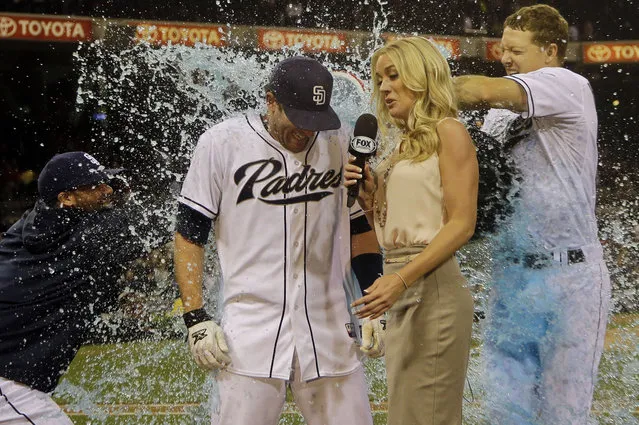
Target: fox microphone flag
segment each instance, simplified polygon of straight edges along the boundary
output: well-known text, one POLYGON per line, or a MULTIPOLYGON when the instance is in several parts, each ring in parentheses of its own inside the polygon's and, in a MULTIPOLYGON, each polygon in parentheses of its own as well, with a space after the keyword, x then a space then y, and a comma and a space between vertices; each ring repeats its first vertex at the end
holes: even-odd
MULTIPOLYGON (((356 122, 354 130, 353 137, 350 141, 349 150, 349 154, 353 155, 356 159, 353 163, 362 169, 364 168, 365 160, 370 156, 375 154, 377 149, 377 143, 376 139, 378 127, 377 120, 374 115, 366 113, 361 115, 356 122)), ((347 206, 350 208, 354 203, 357 197, 361 183, 361 179, 359 179, 356 184, 348 188, 348 193, 347 206)))

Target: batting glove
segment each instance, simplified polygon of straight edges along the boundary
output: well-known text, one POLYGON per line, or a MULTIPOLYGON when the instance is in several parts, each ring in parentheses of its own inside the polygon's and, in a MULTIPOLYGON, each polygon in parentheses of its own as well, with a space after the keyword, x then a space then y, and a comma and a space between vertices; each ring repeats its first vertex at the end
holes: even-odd
POLYGON ((222 330, 210 317, 203 309, 198 309, 185 313, 183 317, 188 328, 188 345, 195 361, 198 366, 205 369, 223 369, 231 363, 231 358, 227 355, 229 350, 222 330))
POLYGON ((386 320, 384 316, 372 320, 368 319, 364 319, 362 327, 362 344, 360 350, 369 357, 375 358, 383 356, 385 351, 384 338, 385 338, 386 320))

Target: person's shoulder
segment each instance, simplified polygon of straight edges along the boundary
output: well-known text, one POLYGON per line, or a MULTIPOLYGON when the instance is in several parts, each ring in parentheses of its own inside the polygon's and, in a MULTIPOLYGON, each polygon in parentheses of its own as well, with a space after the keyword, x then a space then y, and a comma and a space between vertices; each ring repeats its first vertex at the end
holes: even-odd
POLYGON ((226 119, 209 127, 202 135, 202 137, 209 136, 213 136, 222 133, 228 133, 240 131, 245 131, 248 127, 248 121, 249 117, 245 115, 241 115, 226 119))
POLYGON ((562 68, 558 68, 557 75, 568 80, 571 80, 581 85, 589 85, 589 82, 587 78, 573 71, 566 68, 560 67, 562 68))
MULTIPOLYGON (((552 93, 558 90, 565 93, 571 93, 576 95, 575 99, 581 99, 580 93, 592 92, 589 81, 581 75, 569 69, 562 67, 546 67, 530 73, 528 74, 540 76, 535 78, 544 83, 548 91, 552 93)), ((531 80, 523 80, 528 82, 531 80)))
POLYGON ((445 117, 436 123, 436 130, 442 146, 447 145, 456 149, 467 146, 470 139, 469 134, 464 124, 455 117, 445 117))
POLYGON ((247 115, 237 115, 226 119, 217 124, 212 127, 220 131, 231 131, 240 130, 244 131, 248 126, 248 122, 253 119, 254 120, 259 118, 259 116, 254 114, 247 115))
POLYGON ((247 118, 246 116, 237 116, 217 123, 209 128, 199 137, 198 144, 199 148, 204 148, 204 147, 217 149, 229 143, 243 139, 250 128, 248 127, 247 118))
POLYGON ((437 132, 441 134, 442 132, 447 133, 453 133, 461 131, 466 131, 466 127, 464 125, 460 120, 455 117, 444 117, 437 122, 436 126, 437 132))
POLYGON ((538 77, 542 77, 555 78, 564 81, 570 81, 572 80, 582 82, 587 82, 587 80, 582 76, 566 68, 558 66, 554 66, 550 67, 544 67, 537 70, 526 73, 520 74, 516 74, 512 77, 516 78, 518 77, 523 78, 538 77))

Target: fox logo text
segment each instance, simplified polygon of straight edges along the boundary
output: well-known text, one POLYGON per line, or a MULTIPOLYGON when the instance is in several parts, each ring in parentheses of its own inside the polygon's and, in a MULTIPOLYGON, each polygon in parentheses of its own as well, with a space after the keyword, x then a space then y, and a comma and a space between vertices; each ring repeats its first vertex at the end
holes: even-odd
POLYGON ((373 153, 377 150, 377 144, 375 140, 368 137, 360 136, 356 136, 351 139, 350 144, 350 150, 353 152, 357 152, 364 155, 369 155, 373 153))

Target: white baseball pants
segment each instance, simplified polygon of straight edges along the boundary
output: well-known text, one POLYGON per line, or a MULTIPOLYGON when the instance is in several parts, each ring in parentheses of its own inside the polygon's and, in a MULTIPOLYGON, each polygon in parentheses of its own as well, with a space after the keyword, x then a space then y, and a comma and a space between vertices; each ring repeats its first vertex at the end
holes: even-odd
POLYGON ((219 404, 219 411, 213 411, 211 425, 253 425, 257 423, 264 425, 277 425, 285 402, 287 383, 290 387, 297 406, 308 425, 373 425, 364 371, 360 365, 353 373, 344 376, 320 378, 312 381, 306 382, 300 380, 300 371, 297 356, 295 356, 295 363, 292 381, 270 378, 261 378, 239 375, 223 371, 219 372, 216 379, 218 384, 220 397, 219 404))
POLYGON ((599 249, 585 250, 587 260, 582 263, 535 269, 512 265, 497 273, 493 287, 484 348, 486 364, 487 409, 492 423, 503 425, 586 425, 588 421, 599 362, 602 354, 610 300, 610 280, 606 266, 601 257, 599 249))
POLYGON ((49 395, 40 391, 31 388, 25 385, 0 377, 0 425, 72 425, 71 421, 68 417, 52 399, 49 395))

